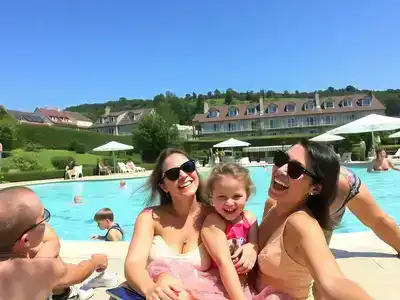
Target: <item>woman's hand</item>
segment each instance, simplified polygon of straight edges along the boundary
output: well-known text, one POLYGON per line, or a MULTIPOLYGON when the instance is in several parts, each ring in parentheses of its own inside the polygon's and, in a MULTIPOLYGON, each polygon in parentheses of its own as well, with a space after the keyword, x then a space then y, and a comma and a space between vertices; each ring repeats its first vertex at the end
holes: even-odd
POLYGON ((169 273, 165 272, 157 276, 155 280, 155 284, 152 289, 145 293, 146 299, 151 300, 178 300, 180 292, 185 291, 180 281, 173 277, 169 273))
POLYGON ((253 269, 257 259, 257 252, 254 248, 254 245, 250 243, 246 243, 246 244, 238 248, 235 252, 231 257, 235 267, 238 274, 246 274, 253 269))

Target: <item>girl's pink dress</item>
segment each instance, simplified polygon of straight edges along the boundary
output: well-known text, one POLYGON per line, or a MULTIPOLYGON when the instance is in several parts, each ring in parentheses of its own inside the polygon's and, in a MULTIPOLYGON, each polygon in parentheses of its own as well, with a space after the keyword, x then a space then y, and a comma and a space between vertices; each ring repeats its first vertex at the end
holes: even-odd
MULTIPOLYGON (((221 300, 230 299, 226 291, 221 280, 218 268, 213 261, 212 266, 208 271, 198 271, 190 262, 177 259, 152 261, 148 266, 148 272, 153 279, 162 273, 167 272, 181 281, 184 287, 195 299, 216 300, 221 300)), ((227 238, 230 243, 230 250, 232 254, 240 247, 248 242, 248 235, 251 225, 242 212, 242 220, 234 224, 229 223, 226 228, 226 234, 227 238)), ((260 300, 291 300, 287 296, 275 290, 271 287, 266 287, 261 293, 257 294, 248 287, 247 283, 244 289, 244 293, 247 299, 260 300)))

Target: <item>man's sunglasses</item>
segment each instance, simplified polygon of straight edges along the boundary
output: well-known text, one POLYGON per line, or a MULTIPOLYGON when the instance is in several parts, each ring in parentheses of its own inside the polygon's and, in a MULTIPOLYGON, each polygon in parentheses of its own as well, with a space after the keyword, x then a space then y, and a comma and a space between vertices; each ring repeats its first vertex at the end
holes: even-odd
POLYGON ((293 179, 299 179, 303 174, 308 176, 317 181, 318 181, 322 180, 316 176, 302 166, 299 162, 290 160, 290 159, 287 153, 283 151, 277 151, 275 154, 273 162, 277 167, 281 167, 285 165, 286 164, 288 165, 287 172, 288 176, 293 179))
POLYGON ((42 220, 37 223, 33 225, 27 229, 21 234, 19 236, 16 240, 15 242, 18 242, 25 234, 34 229, 38 226, 44 223, 46 223, 50 220, 51 216, 50 212, 46 209, 44 209, 44 211, 43 215, 42 220))
POLYGON ((196 169, 195 162, 191 160, 188 160, 188 161, 184 163, 179 167, 171 168, 164 172, 162 179, 165 177, 171 181, 175 181, 179 178, 180 172, 181 170, 185 172, 186 173, 190 173, 195 171, 196 169))

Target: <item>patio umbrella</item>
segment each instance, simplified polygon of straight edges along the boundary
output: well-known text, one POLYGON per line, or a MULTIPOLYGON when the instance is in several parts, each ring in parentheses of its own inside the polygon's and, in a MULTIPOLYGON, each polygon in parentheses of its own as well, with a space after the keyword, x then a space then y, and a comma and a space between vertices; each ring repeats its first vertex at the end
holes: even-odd
POLYGON ((388 131, 398 129, 400 128, 400 118, 390 117, 375 114, 371 114, 364 117, 334 129, 327 132, 329 134, 343 134, 362 133, 371 132, 372 137, 373 149, 375 149, 374 140, 374 132, 378 131, 388 131))
POLYGON ((133 149, 133 146, 124 144, 117 142, 113 141, 108 143, 93 149, 92 151, 99 152, 110 152, 110 150, 113 154, 114 169, 114 173, 116 169, 115 162, 115 151, 120 151, 129 150, 133 149))
POLYGON ((337 135, 330 134, 326 133, 319 135, 310 139, 311 141, 320 142, 330 142, 342 140, 344 139, 344 137, 337 135))
POLYGON ((394 133, 388 136, 390 138, 400 138, 400 131, 395 133, 394 133))
POLYGON ((235 138, 231 138, 227 140, 214 145, 212 146, 215 148, 231 148, 232 150, 232 157, 234 156, 233 149, 234 148, 238 148, 247 147, 251 145, 250 143, 234 139, 235 138))

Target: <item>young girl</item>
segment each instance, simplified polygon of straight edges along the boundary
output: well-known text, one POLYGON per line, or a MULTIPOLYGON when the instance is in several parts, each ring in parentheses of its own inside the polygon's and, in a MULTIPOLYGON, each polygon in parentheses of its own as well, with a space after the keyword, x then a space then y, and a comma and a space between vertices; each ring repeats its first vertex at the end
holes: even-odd
POLYGON ((215 209, 215 213, 211 213, 205 220, 201 234, 202 240, 213 260, 212 267, 219 269, 220 276, 227 293, 230 299, 235 300, 249 299, 248 291, 244 292, 247 274, 254 266, 257 257, 258 249, 258 240, 257 242, 258 229, 257 220, 254 214, 249 211, 244 211, 245 205, 251 194, 253 186, 247 169, 237 164, 230 163, 218 165, 213 169, 208 180, 207 190, 212 200, 215 209))

